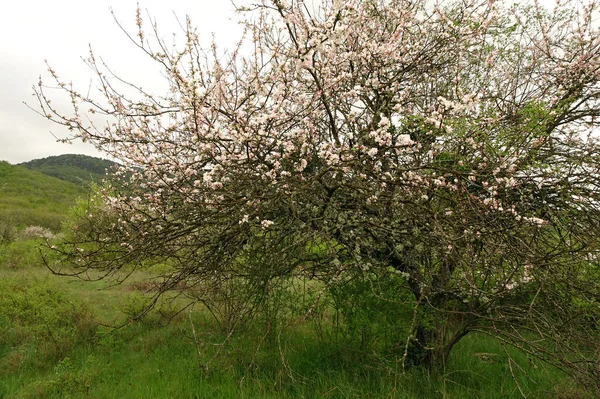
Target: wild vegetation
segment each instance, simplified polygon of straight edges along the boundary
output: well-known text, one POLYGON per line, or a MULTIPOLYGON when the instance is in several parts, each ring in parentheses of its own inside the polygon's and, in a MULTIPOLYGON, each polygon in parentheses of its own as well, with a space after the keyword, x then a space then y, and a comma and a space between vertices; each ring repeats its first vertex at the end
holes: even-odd
MULTIPOLYGON (((129 264, 122 273, 132 273, 124 283, 115 284, 116 280, 84 281, 51 275, 40 255, 40 245, 53 245, 61 240, 35 222, 33 226, 17 229, 12 241, 0 245, 0 398, 302 398, 461 398, 521 398, 517 384, 529 398, 586 398, 587 394, 580 385, 562 372, 484 335, 473 335, 460 342, 439 374, 418 368, 402 371, 396 339, 398 332, 407 330, 406 313, 411 309, 396 289, 396 275, 390 273, 387 280, 351 281, 324 294, 320 285, 311 280, 297 281, 276 297, 268 297, 270 314, 260 312, 241 323, 237 322, 237 310, 246 308, 238 291, 216 292, 209 310, 199 303, 177 313, 187 301, 180 297, 187 289, 182 285, 166 294, 145 317, 135 318, 147 307, 148 297, 157 287, 152 277, 172 268, 166 264, 134 272, 129 264), (279 329, 272 323, 288 323, 291 328, 279 329)), ((81 196, 78 204, 73 194, 65 228, 86 205, 88 196, 81 196)), ((38 186, 44 178, 47 184, 56 183, 54 177, 34 175, 37 179, 23 181, 16 172, 4 181, 10 185, 12 177, 25 185, 38 186)), ((36 212, 43 214, 48 204, 41 201, 36 212)), ((24 200, 30 191, 24 187, 24 200)), ((59 261, 51 256, 46 261, 59 261)), ((117 281, 125 274, 116 274, 117 281)))
MULTIPOLYGON (((267 315, 267 330, 281 331, 291 324, 272 301, 303 284, 314 286, 337 299, 334 308, 347 323, 362 317, 362 308, 377 300, 382 317, 400 321, 379 332, 394 342, 385 361, 399 359, 402 370, 420 366, 433 371, 444 366, 456 344, 473 332, 486 334, 565 371, 592 390, 600 390, 599 304, 600 144, 593 130, 598 127, 600 86, 600 37, 597 26, 598 3, 560 2, 550 11, 537 4, 520 6, 479 0, 438 3, 406 0, 324 2, 313 10, 301 1, 263 1, 245 20, 247 42, 226 55, 202 50, 191 22, 184 26, 185 43, 174 47, 164 42, 157 31, 148 37, 140 13, 134 44, 162 67, 171 89, 165 98, 152 97, 133 83, 121 88, 91 53, 88 63, 98 74, 101 98, 82 94, 50 72, 54 84, 75 103, 71 116, 57 111, 49 101, 49 86, 38 85, 39 113, 73 131, 73 138, 89 140, 123 162, 112 185, 105 186, 71 224, 78 227, 53 249, 61 259, 54 271, 67 274, 97 272, 105 276, 120 274, 127 265, 141 269, 160 263, 169 267, 155 279, 156 288, 146 313, 160 296, 183 286, 190 304, 202 303, 232 329, 257 315, 267 315), (84 110, 115 118, 103 129, 89 123, 84 110)), ((307 312, 328 315, 319 298, 307 312)))
MULTIPOLYGON (((600 114, 600 40, 597 1, 559 2, 549 11, 538 4, 510 6, 492 1, 427 2, 406 0, 326 1, 312 9, 302 1, 265 0, 247 13, 245 41, 230 53, 202 49, 190 20, 184 26, 185 44, 167 44, 153 24, 149 37, 139 11, 133 43, 162 67, 171 89, 165 97, 151 97, 140 86, 117 79, 91 53, 87 64, 99 74, 100 98, 77 91, 50 68, 51 87, 41 82, 36 90, 42 115, 71 129, 74 138, 88 140, 122 162, 112 179, 76 204, 65 221, 62 238, 47 239, 42 261, 56 274, 122 284, 114 291, 129 324, 105 336, 112 344, 144 355, 185 353, 185 361, 170 360, 181 381, 192 381, 189 397, 246 395, 250 397, 363 397, 583 397, 600 393, 600 272, 597 253, 600 249, 600 143, 595 134, 600 114), (52 107, 53 89, 67 95, 74 106, 70 116, 52 107), (108 126, 96 129, 94 114, 109 118, 108 126), (157 326, 169 319, 174 322, 161 330, 157 326)), ((83 343, 70 338, 68 362, 62 350, 49 353, 61 362, 53 369, 68 381, 41 389, 46 395, 100 395, 101 384, 72 385, 72 379, 115 381, 96 362, 103 329, 85 329, 92 345, 72 364, 83 343)), ((50 317, 41 320, 68 338, 87 313, 80 308, 68 307, 77 316, 71 324, 55 325, 50 317)), ((173 395, 157 381, 143 388, 145 396, 173 395)), ((17 306, 11 316, 27 330, 28 320, 17 306)), ((167 368, 153 363, 155 381, 167 368)), ((145 371, 146 361, 136 357, 136 367, 145 371)))

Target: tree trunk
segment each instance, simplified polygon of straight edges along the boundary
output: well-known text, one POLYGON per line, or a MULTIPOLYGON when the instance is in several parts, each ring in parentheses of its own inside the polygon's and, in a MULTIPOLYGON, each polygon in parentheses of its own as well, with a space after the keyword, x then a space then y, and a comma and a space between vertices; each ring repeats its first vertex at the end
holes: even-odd
POLYGON ((431 370, 443 368, 454 345, 460 341, 470 330, 472 319, 469 315, 469 310, 458 296, 449 289, 451 277, 455 269, 455 264, 447 261, 431 281, 430 293, 423 293, 422 285, 423 278, 418 269, 406 264, 399 256, 391 256, 390 263, 395 269, 409 274, 408 284, 415 297, 417 309, 416 325, 407 347, 406 364, 424 368, 431 370))
MULTIPOLYGON (((453 347, 470 331, 468 327, 468 321, 465 316, 436 311, 434 312, 428 312, 430 317, 423 317, 419 320, 414 332, 412 340, 408 345, 406 355, 407 365, 422 367, 428 370, 440 370, 444 368, 453 347)), ((422 305, 430 308, 429 305, 422 305)))

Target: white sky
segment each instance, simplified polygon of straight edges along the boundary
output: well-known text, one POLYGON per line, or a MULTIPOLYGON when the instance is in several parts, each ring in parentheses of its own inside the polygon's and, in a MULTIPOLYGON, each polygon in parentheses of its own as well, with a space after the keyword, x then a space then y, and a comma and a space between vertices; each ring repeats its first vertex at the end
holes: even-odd
MULTIPOLYGON (((57 143, 52 133, 59 137, 69 136, 65 128, 51 123, 23 105, 23 100, 35 107, 32 86, 38 82, 40 74, 45 77, 44 81, 50 83, 44 62, 45 58, 64 81, 72 80, 81 91, 89 86, 92 75, 80 57, 87 57, 90 44, 97 56, 102 56, 107 63, 117 74, 148 89, 155 82, 160 81, 160 76, 152 68, 153 64, 143 56, 118 28, 109 11, 112 7, 119 21, 131 32, 135 33, 135 20, 136 0, 6 0, 0 8, 0 160, 6 160, 13 164, 47 156, 68 153, 81 153, 104 157, 89 144, 78 143, 71 145, 57 143)), ((183 21, 187 13, 198 28, 202 41, 208 46, 214 33, 221 48, 232 47, 241 34, 231 0, 139 0, 141 8, 148 11, 158 22, 160 31, 168 38, 179 29, 174 13, 183 21)), ((250 4, 252 0, 234 0, 237 5, 250 4)), ((544 4, 553 3, 553 0, 541 0, 544 4)))
MULTIPOLYGON (((23 100, 34 107, 37 101, 32 95, 32 86, 38 82, 41 74, 45 82, 50 83, 44 62, 45 58, 62 79, 72 81, 78 88, 87 88, 92 76, 81 57, 87 57, 90 44, 95 53, 105 59, 108 65, 125 78, 138 82, 145 88, 160 77, 152 69, 152 62, 141 55, 118 27, 110 12, 111 6, 118 20, 131 32, 135 32, 135 20, 136 0, 12 0, 1 3, 0 16, 0 160, 6 160, 13 164, 37 158, 68 153, 80 153, 105 157, 88 144, 78 143, 72 145, 57 143, 52 133, 59 137, 68 136, 65 129, 42 118, 24 105, 23 100)), ((150 13, 157 21, 161 32, 168 38, 179 29, 175 15, 183 22, 188 14, 201 34, 201 40, 209 45, 213 32, 221 46, 231 47, 239 37, 240 31, 233 6, 229 0, 139 0, 140 7, 150 13)), ((238 0, 236 4, 245 4, 238 0)))

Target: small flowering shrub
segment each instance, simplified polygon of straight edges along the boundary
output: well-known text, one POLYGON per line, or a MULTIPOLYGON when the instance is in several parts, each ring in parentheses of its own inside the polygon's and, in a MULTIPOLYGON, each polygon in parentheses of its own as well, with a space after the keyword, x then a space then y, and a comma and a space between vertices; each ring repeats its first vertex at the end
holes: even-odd
POLYGON ((40 226, 29 226, 20 232, 20 237, 23 239, 33 239, 40 238, 48 240, 55 238, 54 233, 48 229, 40 226))
MULTIPOLYGON (((100 190, 91 209, 81 211, 69 237, 54 249, 76 274, 91 269, 111 276, 127 265, 171 262, 174 270, 161 276, 157 295, 170 290, 242 281, 254 300, 273 293, 295 278, 312 278, 327 290, 362 273, 394 270, 399 273, 398 289, 407 290, 406 305, 411 307, 402 339, 404 364, 435 368, 444 364, 454 345, 470 331, 483 331, 563 368, 589 387, 600 388, 597 331, 581 327, 580 302, 589 303, 600 295, 597 256, 600 246, 600 144, 597 133, 600 113, 600 38, 597 1, 562 1, 547 9, 538 4, 514 5, 484 0, 451 1, 371 0, 324 1, 313 10, 300 0, 262 0, 245 20, 245 35, 239 47, 223 54, 215 45, 205 52, 190 21, 184 27, 185 42, 178 47, 150 38, 138 10, 138 31, 131 41, 163 68, 171 91, 155 98, 134 83, 121 87, 92 52, 87 62, 98 73, 99 99, 63 82, 50 67, 51 86, 40 82, 36 91, 42 115, 71 129, 74 138, 86 139, 122 162, 111 184, 100 190), (72 114, 61 113, 50 101, 52 87, 64 92, 74 105, 72 114), (109 122, 104 128, 96 127, 86 113, 103 115, 109 122)), ((374 293, 364 288, 361 303, 370 308, 374 293)))

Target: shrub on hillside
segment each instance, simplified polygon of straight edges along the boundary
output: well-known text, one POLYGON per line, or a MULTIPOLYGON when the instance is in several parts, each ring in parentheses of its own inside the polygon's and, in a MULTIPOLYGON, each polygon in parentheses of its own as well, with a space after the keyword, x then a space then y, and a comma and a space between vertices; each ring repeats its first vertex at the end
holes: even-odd
POLYGON ((15 239, 15 225, 12 219, 5 215, 0 215, 0 245, 7 244, 11 242, 15 239))
POLYGON ((0 253, 0 267, 15 269, 20 269, 24 268, 42 266, 42 259, 39 250, 39 242, 35 240, 21 240, 12 242, 4 246, 3 250, 0 253))
POLYGON ((20 233, 20 237, 24 239, 34 239, 38 238, 47 239, 51 239, 55 238, 54 233, 47 228, 39 226, 28 226, 20 233))

